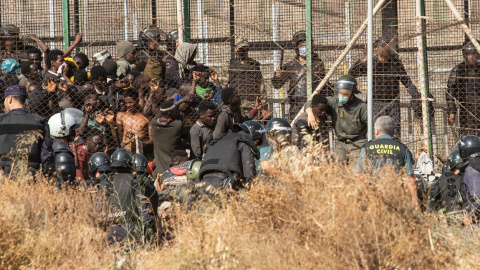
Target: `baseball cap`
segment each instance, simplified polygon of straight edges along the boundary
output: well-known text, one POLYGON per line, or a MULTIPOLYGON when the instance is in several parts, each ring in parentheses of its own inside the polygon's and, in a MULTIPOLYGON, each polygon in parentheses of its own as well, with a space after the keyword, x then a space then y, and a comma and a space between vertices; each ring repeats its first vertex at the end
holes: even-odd
POLYGON ((24 86, 18 85, 14 85, 6 88, 5 93, 2 99, 2 101, 8 96, 14 95, 17 96, 27 96, 26 89, 24 86))

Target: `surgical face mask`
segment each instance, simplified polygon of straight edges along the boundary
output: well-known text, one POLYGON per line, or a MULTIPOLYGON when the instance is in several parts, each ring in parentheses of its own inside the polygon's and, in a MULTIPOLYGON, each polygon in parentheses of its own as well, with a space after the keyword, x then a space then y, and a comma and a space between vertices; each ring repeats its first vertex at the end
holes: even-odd
POLYGON ((299 55, 303 57, 306 57, 307 50, 306 46, 302 46, 304 47, 301 47, 297 50, 299 50, 299 55))
POLYGON ((347 97, 343 97, 339 95, 338 97, 339 99, 339 103, 344 104, 346 104, 348 102, 349 98, 347 97))

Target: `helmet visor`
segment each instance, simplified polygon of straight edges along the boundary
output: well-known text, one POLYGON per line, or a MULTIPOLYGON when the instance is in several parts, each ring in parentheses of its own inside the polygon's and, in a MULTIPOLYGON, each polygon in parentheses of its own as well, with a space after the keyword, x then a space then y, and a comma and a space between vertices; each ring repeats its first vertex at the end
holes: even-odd
POLYGON ((343 90, 348 90, 352 91, 355 86, 355 83, 350 81, 344 80, 340 80, 335 83, 335 89, 336 91, 343 90))

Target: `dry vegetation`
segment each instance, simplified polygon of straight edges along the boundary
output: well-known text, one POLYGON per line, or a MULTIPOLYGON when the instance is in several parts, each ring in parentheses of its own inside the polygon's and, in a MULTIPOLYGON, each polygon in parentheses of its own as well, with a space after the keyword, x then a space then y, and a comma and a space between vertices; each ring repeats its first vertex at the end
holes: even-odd
POLYGON ((0 269, 232 269, 464 269, 475 268, 478 263, 479 239, 468 230, 456 225, 447 226, 444 218, 411 211, 409 195, 401 186, 398 177, 394 175, 386 175, 376 180, 376 184, 368 185, 357 179, 349 170, 333 165, 313 165, 315 153, 298 156, 292 154, 278 160, 278 166, 283 172, 279 179, 261 180, 250 190, 220 207, 211 208, 207 211, 186 213, 180 208, 175 209, 171 224, 174 228, 175 238, 160 247, 138 248, 129 252, 105 247, 105 233, 98 225, 98 219, 92 204, 92 193, 81 191, 60 192, 46 184, 32 184, 7 181, 0 186, 0 269))

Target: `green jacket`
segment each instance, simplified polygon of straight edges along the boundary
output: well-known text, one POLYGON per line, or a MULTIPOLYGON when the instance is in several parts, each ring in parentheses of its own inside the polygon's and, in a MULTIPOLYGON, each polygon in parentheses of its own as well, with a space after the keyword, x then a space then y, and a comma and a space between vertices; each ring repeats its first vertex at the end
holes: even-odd
POLYGON ((367 129, 368 129, 367 124, 368 120, 367 109, 367 104, 363 101, 355 96, 353 96, 353 100, 349 101, 347 104, 343 105, 338 102, 338 96, 333 96, 331 97, 327 97, 329 107, 326 113, 331 116, 336 135, 339 140, 352 139, 362 135, 366 137, 367 129))
POLYGON ((132 67, 129 62, 128 62, 122 58, 120 58, 117 62, 117 70, 116 75, 120 78, 122 78, 126 76, 132 69, 132 67))

